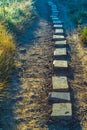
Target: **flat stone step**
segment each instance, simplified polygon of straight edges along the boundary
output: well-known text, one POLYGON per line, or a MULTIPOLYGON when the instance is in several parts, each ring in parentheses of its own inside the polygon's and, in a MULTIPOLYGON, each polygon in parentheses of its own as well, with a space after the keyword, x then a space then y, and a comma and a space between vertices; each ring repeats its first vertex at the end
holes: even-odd
POLYGON ((52 20, 59 20, 59 18, 57 17, 52 17, 52 20))
POLYGON ((54 103, 52 106, 52 112, 51 116, 54 120, 55 118, 62 119, 67 119, 65 120, 70 119, 72 118, 72 104, 70 103, 54 103))
POLYGON ((53 12, 52 15, 53 16, 58 17, 58 13, 57 12, 53 12))
POLYGON ((52 13, 59 13, 59 11, 55 10, 52 9, 52 13))
POLYGON ((61 24, 54 24, 53 27, 56 28, 63 28, 63 25, 61 24))
POLYGON ((66 40, 61 40, 63 41, 55 41, 55 45, 66 45, 66 40))
POLYGON ((57 8, 51 8, 52 11, 56 11, 59 12, 57 8))
POLYGON ((49 5, 53 5, 53 2, 49 1, 48 3, 49 5))
POLYGON ((55 56, 67 55, 66 48, 57 48, 59 49, 55 49, 54 53, 54 57, 55 56))
POLYGON ((58 7, 54 4, 53 3, 51 7, 53 8, 57 8, 58 7))
POLYGON ((67 78, 66 76, 53 76, 52 78, 52 82, 53 90, 56 91, 68 91, 69 87, 68 83, 67 78))
POLYGON ((55 29, 55 33, 64 33, 64 30, 62 29, 55 29))
POLYGON ((66 68, 64 69, 68 68, 68 62, 64 60, 55 60, 53 61, 54 69, 57 68, 66 68))
POLYGON ((53 20, 53 23, 56 24, 61 24, 63 22, 59 20, 53 20))
POLYGON ((53 103, 64 102, 70 102, 70 93, 68 92, 50 92, 48 97, 49 101, 53 103))
POLYGON ((65 38, 64 35, 53 35, 53 40, 63 40, 65 38))
POLYGON ((54 18, 58 18, 58 16, 52 15, 49 17, 54 18))

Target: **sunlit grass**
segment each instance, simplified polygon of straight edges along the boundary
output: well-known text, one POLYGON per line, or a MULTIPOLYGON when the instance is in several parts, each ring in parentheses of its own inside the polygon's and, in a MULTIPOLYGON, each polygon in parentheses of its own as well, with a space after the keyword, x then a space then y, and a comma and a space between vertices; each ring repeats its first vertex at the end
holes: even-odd
POLYGON ((29 18, 30 16, 30 20, 33 16, 34 14, 35 16, 35 12, 33 8, 33 4, 32 0, 27 0, 29 1, 25 0, 19 0, 21 1, 17 1, 9 2, 10 3, 4 2, 2 0, 2 3, 0 7, 0 17, 4 20, 15 25, 16 25, 23 22, 28 17, 29 18))
MULTIPOLYGON (((2 82, 8 79, 10 74, 11 74, 12 70, 14 66, 14 62, 15 52, 16 50, 15 43, 11 34, 7 32, 9 31, 6 30, 6 27, 4 25, 0 24, 0 82, 2 82)), ((2 86, 2 83, 1 84, 2 86)))

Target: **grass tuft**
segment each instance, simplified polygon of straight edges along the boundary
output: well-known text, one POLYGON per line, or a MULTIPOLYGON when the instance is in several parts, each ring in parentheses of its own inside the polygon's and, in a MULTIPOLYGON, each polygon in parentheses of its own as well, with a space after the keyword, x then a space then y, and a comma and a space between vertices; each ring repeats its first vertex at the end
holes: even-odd
POLYGON ((9 79, 9 77, 12 72, 14 65, 14 61, 16 48, 15 43, 11 34, 7 32, 9 31, 6 30, 6 27, 4 25, 0 24, 0 82, 4 81, 8 79, 9 79))

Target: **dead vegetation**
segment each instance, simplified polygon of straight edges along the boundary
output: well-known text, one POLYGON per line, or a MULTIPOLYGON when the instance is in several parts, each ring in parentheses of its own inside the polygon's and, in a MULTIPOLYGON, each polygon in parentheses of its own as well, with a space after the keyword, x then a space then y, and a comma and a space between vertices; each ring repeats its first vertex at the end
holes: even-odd
POLYGON ((0 27, 0 86, 3 86, 3 83, 5 83, 9 77, 11 73, 14 66, 14 61, 16 46, 14 40, 11 34, 7 32, 9 31, 6 30, 6 28, 1 22, 0 27))
POLYGON ((68 40, 69 40, 70 45, 71 49, 71 53, 72 61, 70 64, 70 65, 73 71, 74 68, 74 71, 72 72, 74 76, 74 79, 72 80, 70 80, 71 87, 73 91, 72 90, 72 94, 74 94, 73 105, 74 118, 75 118, 80 121, 81 127, 82 125, 82 130, 86 130, 87 128, 87 48, 84 49, 80 41, 80 38, 77 33, 75 35, 75 33, 71 36, 70 36, 68 40))

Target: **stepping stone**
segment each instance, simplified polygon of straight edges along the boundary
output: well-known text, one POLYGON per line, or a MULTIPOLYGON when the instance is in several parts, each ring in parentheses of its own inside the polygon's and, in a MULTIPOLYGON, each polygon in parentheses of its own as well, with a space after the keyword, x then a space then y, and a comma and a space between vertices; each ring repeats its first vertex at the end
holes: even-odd
POLYGON ((49 5, 53 5, 53 2, 49 1, 48 3, 49 5))
POLYGON ((53 15, 49 16, 52 18, 59 18, 57 16, 53 15))
POLYGON ((52 16, 58 17, 58 13, 52 13, 52 16))
POLYGON ((58 7, 54 4, 53 3, 51 7, 55 9, 56 8, 58 7))
POLYGON ((56 9, 55 9, 51 8, 52 12, 60 12, 56 9))
POLYGON ((68 66, 68 62, 64 60, 54 60, 53 63, 55 69, 58 68, 66 68, 67 70, 68 66))
POLYGON ((62 22, 63 21, 57 20, 54 21, 53 19, 53 23, 56 24, 61 24, 62 22))
POLYGON ((62 24, 58 25, 60 24, 54 24, 53 27, 56 28, 62 28, 64 26, 62 24))
POLYGON ((52 17, 52 20, 59 20, 59 18, 57 17, 52 17))
POLYGON ((59 40, 60 38, 60 40, 65 38, 64 35, 53 35, 53 40, 57 40, 58 39, 59 40))
POLYGON ((61 102, 70 102, 70 93, 68 92, 50 92, 48 97, 49 101, 54 103, 61 102))
POLYGON ((60 12, 56 10, 52 10, 52 13, 58 13, 60 12))
POLYGON ((59 119, 66 119, 66 120, 71 118, 72 116, 72 104, 70 103, 54 103, 52 106, 52 112, 51 116, 54 120, 56 118, 59 119))
POLYGON ((19 48, 20 53, 25 54, 27 50, 25 49, 27 48, 19 48))
POLYGON ((68 85, 67 78, 66 76, 53 76, 52 79, 53 90, 56 91, 68 91, 69 87, 68 85))
POLYGON ((66 48, 57 48, 59 49, 55 49, 54 53, 54 57, 55 56, 67 55, 66 48))
POLYGON ((51 9, 54 13, 55 11, 59 12, 58 9, 54 8, 56 9, 51 8, 51 9))
POLYGON ((61 40, 63 41, 55 41, 55 45, 66 45, 66 40, 61 40))
POLYGON ((62 29, 55 29, 55 33, 64 33, 64 30, 62 29))

